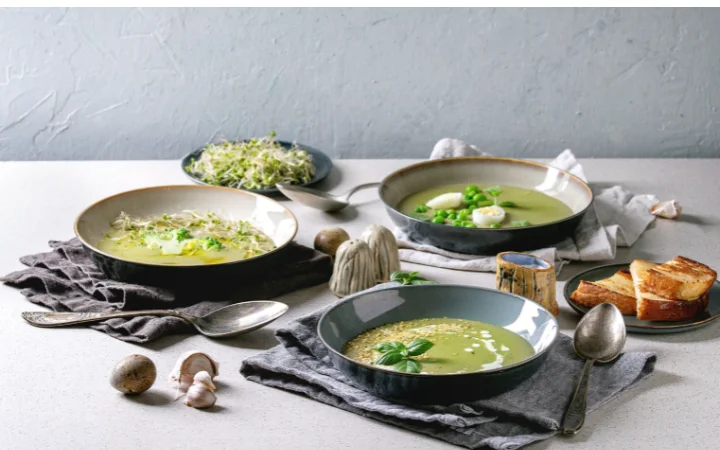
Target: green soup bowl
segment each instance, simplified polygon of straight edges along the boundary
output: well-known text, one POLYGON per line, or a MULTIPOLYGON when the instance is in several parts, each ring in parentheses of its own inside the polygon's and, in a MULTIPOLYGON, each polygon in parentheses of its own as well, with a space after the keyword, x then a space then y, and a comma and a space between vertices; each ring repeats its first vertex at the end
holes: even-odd
POLYGON ((470 286, 438 284, 388 287, 360 293, 343 299, 324 313, 317 324, 318 335, 328 350, 332 364, 360 388, 381 397, 397 401, 426 404, 445 404, 470 401, 490 397, 509 390, 533 375, 543 364, 558 335, 558 324, 554 316, 546 309, 526 298, 492 289, 470 286), (517 363, 494 369, 465 373, 443 374, 414 374, 399 372, 381 366, 362 364, 342 354, 345 344, 363 332, 385 324, 425 318, 451 318, 478 321, 498 326, 515 333, 527 341, 535 353, 517 363))

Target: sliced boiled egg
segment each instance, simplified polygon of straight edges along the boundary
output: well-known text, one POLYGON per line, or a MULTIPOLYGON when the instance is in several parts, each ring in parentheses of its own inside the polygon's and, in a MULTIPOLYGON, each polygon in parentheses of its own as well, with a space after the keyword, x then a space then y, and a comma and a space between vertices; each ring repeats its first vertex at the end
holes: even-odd
POLYGON ((442 194, 430 200, 426 204, 427 206, 435 210, 444 209, 455 209, 461 207, 463 204, 463 193, 456 193, 448 193, 442 194))
POLYGON ((504 209, 496 205, 475 209, 472 213, 472 219, 475 225, 479 227, 487 227, 493 224, 502 222, 505 217, 505 213, 504 209))

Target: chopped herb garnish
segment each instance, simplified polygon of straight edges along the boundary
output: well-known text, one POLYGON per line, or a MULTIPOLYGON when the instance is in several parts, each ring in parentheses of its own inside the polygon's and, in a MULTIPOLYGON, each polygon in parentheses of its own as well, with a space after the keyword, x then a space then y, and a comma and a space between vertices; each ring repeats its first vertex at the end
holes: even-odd
POLYGON ((516 227, 530 226, 530 222, 526 220, 522 220, 518 221, 515 221, 511 222, 511 226, 516 227))

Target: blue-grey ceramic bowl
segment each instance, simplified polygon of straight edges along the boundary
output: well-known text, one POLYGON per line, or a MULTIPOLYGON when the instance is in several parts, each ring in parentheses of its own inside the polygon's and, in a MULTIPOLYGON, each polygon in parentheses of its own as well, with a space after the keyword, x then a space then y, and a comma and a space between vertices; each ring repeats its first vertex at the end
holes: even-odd
POLYGON ((507 391, 533 375, 544 362, 558 335, 558 323, 551 313, 536 303, 519 296, 491 289, 458 285, 416 285, 383 288, 375 291, 360 293, 343 299, 324 313, 318 322, 318 335, 328 350, 333 365, 362 389, 384 398, 411 403, 442 404, 469 401, 491 396, 507 391), (535 350, 535 354, 522 362, 497 369, 461 374, 407 374, 357 362, 343 355, 344 344, 364 331, 389 323, 407 320, 443 317, 480 321, 505 328, 518 334, 527 340, 535 350))
MULTIPOLYGON (((300 149, 304 150, 310 154, 315 171, 315 175, 309 182, 302 184, 296 186, 308 186, 319 182, 326 178, 332 170, 333 166, 331 158, 319 150, 300 144, 296 144, 300 149)), ((198 159, 202 154, 205 148, 200 148, 186 155, 181 161, 181 166, 182 170, 193 182, 203 185, 212 185, 201 180, 201 176, 190 171, 188 169, 193 160, 198 159)), ((274 195, 279 194, 279 190, 275 186, 265 189, 239 189, 263 195, 274 195)), ((293 142, 281 141, 277 142, 286 149, 292 148, 293 142)))
POLYGON ((284 249, 293 241, 298 229, 297 219, 287 208, 274 200, 260 195, 230 188, 188 185, 150 187, 124 192, 103 199, 91 205, 79 214, 74 225, 75 234, 96 266, 110 279, 140 284, 173 288, 208 287, 231 284, 241 285, 259 272, 266 271, 269 267, 281 262, 284 249), (204 265, 154 264, 130 260, 100 250, 97 245, 109 230, 111 222, 123 211, 132 216, 146 217, 178 212, 191 210, 203 213, 213 212, 223 217, 247 220, 272 239, 277 249, 268 253, 243 260, 204 265))
POLYGON ((409 166, 392 173, 382 181, 379 192, 392 221, 407 234, 413 241, 460 253, 489 255, 507 251, 521 251, 542 248, 558 242, 573 234, 593 200, 592 191, 585 182, 568 172, 535 162, 517 159, 488 157, 468 157, 432 160, 409 166), (456 227, 428 222, 411 217, 400 212, 397 207, 407 196, 432 187, 459 183, 508 185, 537 190, 563 202, 573 211, 568 217, 554 222, 532 226, 512 228, 474 228, 456 227))

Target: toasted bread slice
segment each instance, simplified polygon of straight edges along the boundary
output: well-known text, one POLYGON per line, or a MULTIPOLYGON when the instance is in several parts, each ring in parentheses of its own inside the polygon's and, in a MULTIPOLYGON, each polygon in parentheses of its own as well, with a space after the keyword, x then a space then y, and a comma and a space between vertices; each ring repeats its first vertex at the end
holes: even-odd
POLYGON ((593 282, 581 281, 577 289, 572 293, 571 298, 575 302, 588 307, 593 307, 602 303, 610 303, 615 305, 623 315, 636 315, 637 305, 633 283, 631 275, 627 270, 620 270, 612 276, 608 278, 593 282))
POLYGON ((709 298, 707 292, 703 294, 698 298, 686 300, 679 300, 675 298, 666 298, 645 290, 645 285, 651 271, 661 265, 641 260, 635 260, 630 266, 630 271, 633 281, 637 303, 637 317, 642 320, 661 321, 676 321, 693 319, 707 310, 709 298))
POLYGON ((695 300, 706 294, 717 278, 717 273, 708 266, 684 257, 678 256, 672 260, 649 269, 641 287, 644 291, 667 299, 680 300, 695 300))

